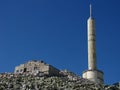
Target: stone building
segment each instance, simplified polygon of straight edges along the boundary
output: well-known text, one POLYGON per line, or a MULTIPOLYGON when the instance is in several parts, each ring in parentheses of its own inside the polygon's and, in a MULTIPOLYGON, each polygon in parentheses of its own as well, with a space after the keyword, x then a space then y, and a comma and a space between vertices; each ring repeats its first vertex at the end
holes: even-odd
POLYGON ((26 62, 28 63, 22 64, 20 65, 15 67, 15 69, 14 73, 18 74, 22 73, 21 74, 23 73, 34 74, 49 75, 51 76, 55 75, 59 75, 59 70, 56 68, 50 65, 45 63, 46 62, 40 61, 32 60, 30 61, 26 62))

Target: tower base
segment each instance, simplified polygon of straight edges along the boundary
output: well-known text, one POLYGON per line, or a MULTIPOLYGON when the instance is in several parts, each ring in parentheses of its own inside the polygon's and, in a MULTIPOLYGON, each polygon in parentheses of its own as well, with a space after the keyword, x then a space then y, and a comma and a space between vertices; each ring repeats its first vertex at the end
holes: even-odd
POLYGON ((99 70, 87 70, 83 72, 82 77, 86 79, 90 80, 97 83, 102 84, 104 83, 103 76, 103 72, 99 70))

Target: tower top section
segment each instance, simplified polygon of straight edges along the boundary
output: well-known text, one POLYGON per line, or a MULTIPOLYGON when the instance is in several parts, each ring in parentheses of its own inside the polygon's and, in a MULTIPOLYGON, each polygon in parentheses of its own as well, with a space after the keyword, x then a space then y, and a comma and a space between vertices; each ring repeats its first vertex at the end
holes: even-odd
POLYGON ((90 18, 92 18, 92 5, 90 3, 90 18))

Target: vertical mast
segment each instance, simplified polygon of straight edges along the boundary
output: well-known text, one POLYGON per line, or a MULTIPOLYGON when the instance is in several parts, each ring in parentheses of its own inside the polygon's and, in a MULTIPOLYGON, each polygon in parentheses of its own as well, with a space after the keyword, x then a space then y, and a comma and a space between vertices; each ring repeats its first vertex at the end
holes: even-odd
POLYGON ((88 36, 87 34, 88 40, 88 70, 85 70, 82 75, 82 77, 95 82, 101 84, 105 83, 104 82, 104 78, 103 77, 104 73, 101 71, 97 69, 96 60, 97 62, 96 57, 96 34, 95 30, 96 32, 95 21, 92 15, 92 6, 90 3, 90 15, 87 21, 87 32, 88 36))
POLYGON ((90 3, 90 18, 92 18, 92 5, 90 3))
POLYGON ((92 5, 90 5, 90 16, 88 20, 88 69, 91 70, 96 70, 96 40, 95 27, 95 22, 92 16, 92 5))

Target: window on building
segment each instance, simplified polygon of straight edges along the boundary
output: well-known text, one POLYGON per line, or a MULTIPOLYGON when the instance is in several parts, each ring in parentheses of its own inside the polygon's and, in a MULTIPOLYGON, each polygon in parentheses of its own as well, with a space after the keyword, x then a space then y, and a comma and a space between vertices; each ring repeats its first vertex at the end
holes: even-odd
POLYGON ((19 70, 16 70, 16 72, 19 72, 19 70))
POLYGON ((37 70, 37 67, 34 67, 34 70, 37 70))
POLYGON ((25 67, 23 72, 26 72, 27 71, 27 67, 26 69, 25 67))
POLYGON ((24 71, 22 70, 21 68, 20 72, 24 71))

